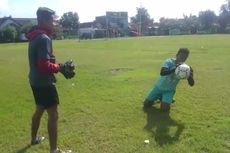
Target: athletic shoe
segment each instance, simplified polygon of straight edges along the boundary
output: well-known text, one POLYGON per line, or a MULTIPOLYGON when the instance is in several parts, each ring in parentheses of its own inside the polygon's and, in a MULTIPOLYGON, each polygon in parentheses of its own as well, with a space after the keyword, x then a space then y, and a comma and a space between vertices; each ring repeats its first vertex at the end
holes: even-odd
POLYGON ((70 150, 63 151, 63 150, 58 149, 50 153, 72 153, 72 151, 70 150))
POLYGON ((42 143, 45 139, 45 137, 43 136, 39 136, 41 137, 38 137, 34 140, 31 141, 31 145, 36 145, 42 143))

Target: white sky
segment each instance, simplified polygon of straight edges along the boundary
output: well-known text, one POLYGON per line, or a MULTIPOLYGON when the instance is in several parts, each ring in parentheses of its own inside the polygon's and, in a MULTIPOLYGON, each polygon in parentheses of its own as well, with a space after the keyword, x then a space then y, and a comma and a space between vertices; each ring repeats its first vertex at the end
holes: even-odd
POLYGON ((36 11, 38 7, 43 6, 48 7, 56 11, 56 14, 60 17, 65 13, 70 11, 77 12, 79 16, 80 22, 87 22, 95 20, 95 16, 100 16, 105 15, 106 11, 127 11, 129 17, 135 16, 137 13, 136 8, 141 6, 148 10, 149 16, 155 20, 153 21, 159 21, 160 17, 173 18, 183 18, 183 14, 188 15, 192 14, 193 15, 197 15, 201 11, 209 10, 214 11, 218 16, 221 5, 226 3, 226 0, 0 0, 0 17, 8 16, 10 15, 15 18, 25 18, 27 17, 32 18, 36 18, 36 11))

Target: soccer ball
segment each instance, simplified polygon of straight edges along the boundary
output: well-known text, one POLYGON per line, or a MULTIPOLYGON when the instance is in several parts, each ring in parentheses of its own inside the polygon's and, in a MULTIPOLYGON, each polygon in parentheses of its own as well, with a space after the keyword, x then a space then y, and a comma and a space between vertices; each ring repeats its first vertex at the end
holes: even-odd
POLYGON ((180 79, 187 79, 189 77, 190 73, 190 67, 186 64, 184 63, 180 65, 175 69, 175 72, 176 76, 180 79))

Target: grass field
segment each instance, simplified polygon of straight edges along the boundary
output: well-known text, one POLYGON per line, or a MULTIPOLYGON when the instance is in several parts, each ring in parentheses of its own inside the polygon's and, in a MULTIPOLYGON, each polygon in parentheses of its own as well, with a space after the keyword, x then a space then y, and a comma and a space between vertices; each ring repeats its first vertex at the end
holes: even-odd
MULTIPOLYGON (((60 100, 59 115, 59 147, 65 149, 72 149, 74 153, 230 153, 230 147, 230 102, 230 72, 229 68, 230 64, 230 35, 203 35, 199 36, 184 36, 150 37, 82 41, 72 40, 53 41, 53 44, 58 61, 63 62, 71 57, 78 64, 77 77, 71 80, 65 80, 61 74, 56 75, 58 80, 57 86, 60 100), (155 105, 146 112, 142 111, 142 102, 151 87, 159 76, 160 67, 165 58, 174 57, 179 47, 188 47, 192 53, 186 63, 192 66, 194 70, 195 86, 190 88, 185 80, 179 83, 175 97, 176 101, 172 106, 169 116, 159 111, 159 104, 155 105), (151 142, 146 145, 143 141, 147 139, 151 142)), ((0 44, 0 136, 0 153, 48 153, 49 145, 47 140, 41 145, 30 147, 30 128, 31 116, 34 110, 33 96, 29 86, 27 76, 28 72, 27 43, 22 43, 0 44)), ((44 114, 38 134, 48 138, 46 120, 48 115, 44 114)))

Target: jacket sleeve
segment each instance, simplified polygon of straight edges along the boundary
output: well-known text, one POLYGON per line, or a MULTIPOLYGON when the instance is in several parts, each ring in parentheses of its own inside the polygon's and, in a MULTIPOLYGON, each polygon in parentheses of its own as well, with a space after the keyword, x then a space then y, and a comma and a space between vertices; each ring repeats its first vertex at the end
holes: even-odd
POLYGON ((41 73, 47 73, 45 74, 52 73, 58 73, 60 68, 59 65, 60 64, 56 64, 52 63, 47 59, 39 59, 37 65, 38 63, 38 67, 39 71, 43 72, 41 73))
POLYGON ((53 61, 51 61, 52 59, 52 43, 51 39, 50 39, 44 34, 42 34, 38 50, 37 59, 37 64, 39 71, 46 74, 53 73, 57 73, 59 70, 59 64, 57 64, 53 61))

